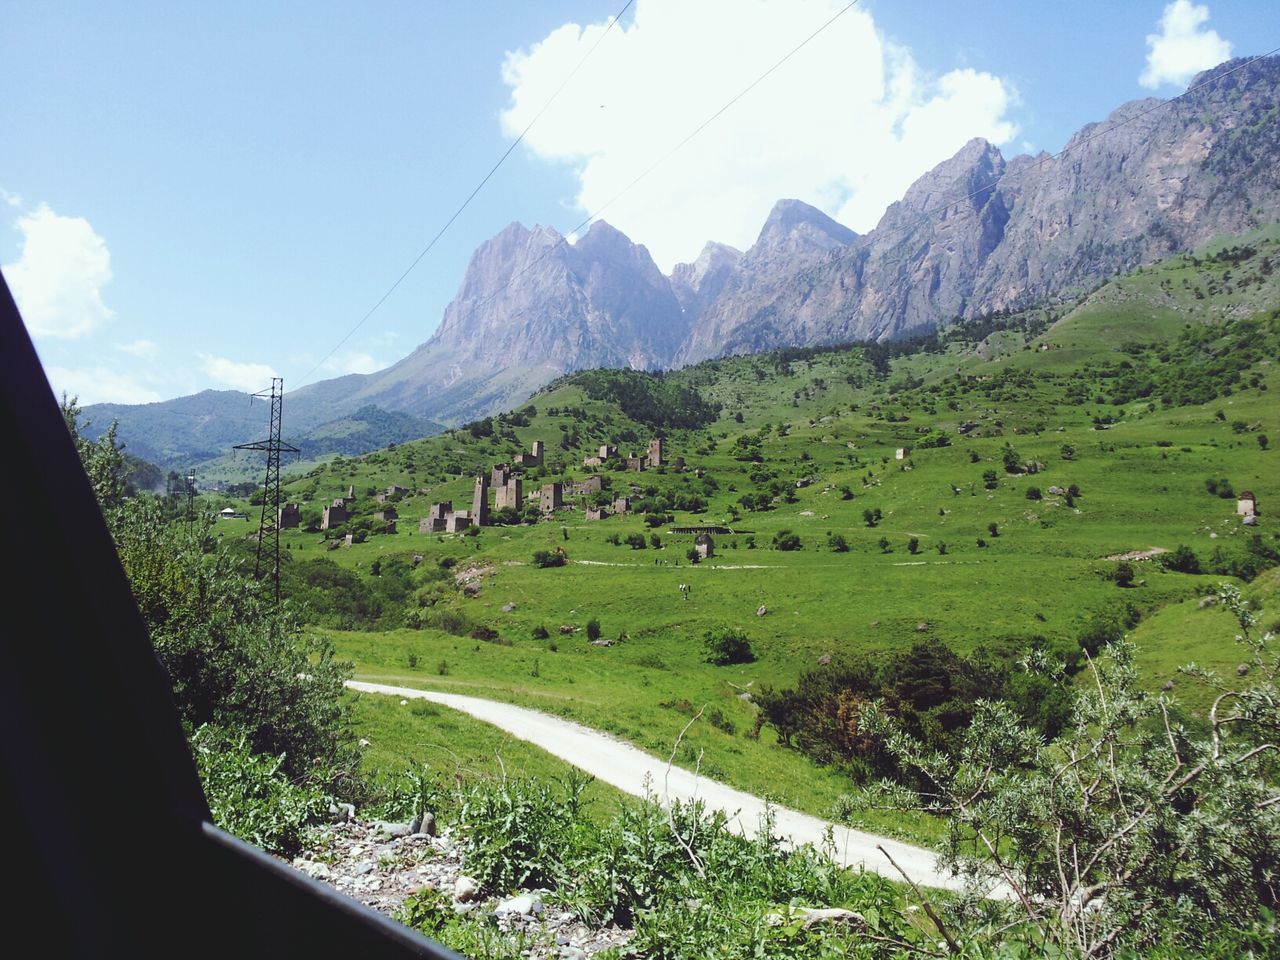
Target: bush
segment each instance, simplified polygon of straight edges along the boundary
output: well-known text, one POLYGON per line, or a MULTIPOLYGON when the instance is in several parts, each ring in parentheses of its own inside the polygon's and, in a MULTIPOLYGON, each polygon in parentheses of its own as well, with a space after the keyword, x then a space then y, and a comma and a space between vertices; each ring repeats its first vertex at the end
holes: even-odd
POLYGON ((567 561, 565 553, 560 550, 553 551, 545 550, 538 550, 533 552, 533 566, 540 568, 546 568, 561 567, 565 565, 567 561))
POLYGON ((828 545, 832 552, 842 553, 848 552, 850 548, 846 539, 841 534, 831 534, 828 539, 828 545))
POLYGON ((1042 499, 1042 492, 1040 488, 1034 486, 1026 488, 1025 495, 1026 499, 1034 501, 1038 501, 1042 499))
POLYGON ((253 752, 246 732, 234 732, 206 724, 197 728, 191 740, 194 757, 215 824, 243 840, 270 852, 292 857, 302 846, 307 825, 320 817, 327 809, 327 800, 318 789, 293 783, 284 771, 284 756, 273 757, 253 752))
POLYGON ((1111 578, 1119 587, 1129 587, 1133 585, 1136 576, 1134 568, 1132 564, 1126 561, 1119 561, 1111 574, 1111 578))
POLYGON ((794 551, 802 549, 802 543, 800 537, 792 531, 784 529, 776 532, 772 539, 772 545, 774 549, 782 551, 794 551))
POLYGON ((910 554, 915 555, 919 553, 919 540, 915 537, 911 537, 908 542, 907 547, 910 554))
POLYGON ((754 662, 756 658, 746 635, 739 630, 725 627, 709 631, 704 635, 705 663, 722 666, 754 662))
POLYGON ((601 625, 597 618, 591 618, 586 625, 586 632, 588 641, 595 641, 599 639, 601 635, 601 625))
POLYGON ((533 628, 531 635, 534 640, 544 640, 549 638, 549 632, 544 625, 538 625, 533 628))
POLYGON ((1161 565, 1168 570, 1190 574, 1201 574, 1201 567, 1200 560, 1191 548, 1185 545, 1179 545, 1175 550, 1160 557, 1161 565))

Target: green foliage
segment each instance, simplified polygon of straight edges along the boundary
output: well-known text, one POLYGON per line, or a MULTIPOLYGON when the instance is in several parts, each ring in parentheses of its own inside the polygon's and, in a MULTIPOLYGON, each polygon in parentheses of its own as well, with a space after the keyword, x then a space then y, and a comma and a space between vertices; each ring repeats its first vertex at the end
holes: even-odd
POLYGON ((215 824, 240 838, 265 850, 289 857, 302 848, 308 824, 317 820, 327 809, 328 801, 317 788, 294 784, 284 772, 284 758, 254 752, 246 734, 204 724, 195 730, 190 742, 215 824))
POLYGON ((713 421, 718 415, 718 408, 707 402, 691 387, 675 382, 661 374, 627 370, 600 370, 578 372, 552 386, 567 382, 580 386, 590 399, 614 401, 623 414, 636 422, 659 429, 670 428, 697 429, 713 421))
POLYGON ((840 534, 831 534, 828 538, 828 546, 832 552, 844 553, 849 551, 849 545, 845 537, 840 534))
POLYGON ((1179 545, 1174 551, 1161 555, 1160 562, 1165 569, 1188 574, 1201 574, 1201 563, 1194 551, 1186 545, 1179 545))
POLYGON ((593 642, 601 638, 601 626, 599 620, 593 617, 589 619, 586 625, 586 631, 588 640, 593 642))
POLYGON ((719 666, 724 666, 754 662, 756 658, 751 648, 750 642, 745 633, 735 628, 721 627, 705 632, 703 640, 706 662, 719 666))
MULTIPOLYGON (((996 878, 1014 892, 1003 922, 1039 942, 1042 950, 1084 957, 1198 955, 1251 937, 1278 904, 1276 864, 1280 862, 1280 801, 1274 755, 1279 749, 1280 660, 1271 635, 1257 636, 1255 619, 1235 586, 1223 585, 1218 597, 1238 622, 1247 672, 1231 681, 1190 664, 1184 671, 1217 694, 1204 727, 1185 725, 1170 697, 1148 695, 1140 687, 1131 643, 1115 642, 1090 667, 1089 682, 1079 687, 1070 725, 1058 740, 1048 746, 1002 703, 981 702, 957 752, 943 758, 904 728, 879 700, 864 710, 861 730, 922 779, 924 806, 947 815, 950 834, 943 861, 979 885, 996 878), (1242 931, 1240 938, 1224 938, 1223 930, 1242 931)), ((1026 665, 1035 672, 1053 669, 1044 659, 1031 658, 1026 665)))
POLYGON ((566 564, 567 558, 563 550, 558 549, 553 551, 545 550, 540 550, 534 551, 532 559, 534 567, 543 568, 561 567, 566 564))
POLYGON ((794 551, 802 549, 802 543, 799 535, 790 530, 785 529, 776 531, 772 539, 772 543, 773 549, 784 551, 794 551))
POLYGON ((284 769, 290 776, 313 775, 345 762, 343 718, 340 697, 350 667, 336 660, 331 641, 303 631, 289 606, 277 607, 270 586, 244 574, 229 552, 214 545, 204 532, 188 535, 182 526, 163 523, 160 506, 151 498, 134 497, 109 515, 110 527, 139 608, 147 624, 153 644, 172 681, 175 701, 183 720, 193 728, 206 724, 244 730, 254 752, 285 756, 284 769))

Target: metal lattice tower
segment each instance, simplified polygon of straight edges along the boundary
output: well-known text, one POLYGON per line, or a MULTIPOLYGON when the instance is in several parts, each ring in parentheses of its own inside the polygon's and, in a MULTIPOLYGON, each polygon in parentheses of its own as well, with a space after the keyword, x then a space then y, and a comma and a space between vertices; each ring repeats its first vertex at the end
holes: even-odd
POLYGON ((263 450, 267 452, 267 462, 262 511, 258 536, 255 576, 260 579, 263 574, 263 550, 269 538, 271 542, 272 575, 277 603, 280 598, 279 512, 282 498, 280 475, 280 458, 282 452, 299 453, 297 448, 282 442, 281 431, 283 396, 283 378, 272 378, 270 391, 258 392, 255 397, 269 397, 271 405, 269 439, 238 445, 234 449, 253 450, 263 450))

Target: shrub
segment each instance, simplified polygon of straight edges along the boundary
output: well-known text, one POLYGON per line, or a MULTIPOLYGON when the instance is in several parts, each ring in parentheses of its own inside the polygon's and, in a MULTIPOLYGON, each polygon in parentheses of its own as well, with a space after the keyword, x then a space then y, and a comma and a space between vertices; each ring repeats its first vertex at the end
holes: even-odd
POLYGON ((316 788, 294 784, 284 772, 284 755, 275 757, 253 752, 248 735, 205 724, 196 729, 191 741, 195 760, 215 824, 236 836, 265 850, 289 857, 301 848, 307 824, 319 818, 327 808, 327 800, 316 788))
POLYGON ((1192 549, 1185 545, 1179 545, 1175 550, 1160 557, 1161 565, 1168 570, 1190 574, 1201 574, 1201 565, 1199 559, 1192 549))
POLYGON ((704 636, 705 661, 714 665, 732 665, 752 662, 756 659, 747 636, 736 628, 721 627, 707 632, 704 636))
POLYGON ((1132 586, 1135 579, 1135 571, 1133 565, 1126 561, 1119 561, 1111 574, 1111 578, 1119 587, 1128 587, 1132 586))
POLYGON ((849 546, 847 541, 841 534, 831 534, 828 539, 828 545, 832 552, 842 553, 849 551, 849 546))
POLYGON ((588 641, 595 641, 599 639, 601 635, 601 625, 597 618, 590 618, 586 625, 586 632, 588 641))
POLYGON ((532 638, 536 640, 543 640, 548 639, 549 635, 547 628, 543 625, 538 625, 533 628, 531 634, 532 638))
POLYGON ((910 554, 915 555, 919 553, 919 540, 915 537, 911 537, 908 542, 907 547, 910 554))
POLYGON ((774 549, 782 551, 794 551, 802 549, 802 543, 800 537, 790 530, 783 529, 776 532, 772 539, 772 545, 774 549))
POLYGON ((567 561, 566 555, 560 550, 553 551, 545 550, 538 550, 533 552, 533 566, 541 568, 563 567, 567 561))

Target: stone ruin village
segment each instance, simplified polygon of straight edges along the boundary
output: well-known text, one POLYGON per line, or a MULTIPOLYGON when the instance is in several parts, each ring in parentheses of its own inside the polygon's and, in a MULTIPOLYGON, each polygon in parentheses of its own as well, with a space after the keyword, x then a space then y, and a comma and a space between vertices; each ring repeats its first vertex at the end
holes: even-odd
MULTIPOLYGON (((679 471, 685 469, 682 457, 668 463, 662 436, 655 436, 643 453, 621 452, 612 444, 601 444, 593 455, 582 459, 583 470, 593 471, 582 481, 553 481, 526 488, 524 472, 545 465, 545 441, 534 440, 529 451, 516 454, 511 462, 494 464, 488 471, 474 477, 471 501, 464 509, 456 508, 453 499, 433 502, 425 515, 417 523, 418 534, 459 534, 473 527, 495 526, 494 514, 509 510, 528 520, 534 510, 545 520, 561 510, 581 509, 586 521, 596 521, 629 514, 638 487, 632 486, 606 504, 600 504, 599 496, 608 484, 596 470, 610 469, 630 474, 669 466, 679 471)), ((394 503, 414 491, 392 484, 373 497, 382 507, 371 514, 374 532, 395 534, 400 517, 394 503)), ((322 505, 318 532, 338 531, 356 516, 356 488, 349 485, 344 495, 322 505)), ((291 502, 282 505, 277 514, 278 529, 296 529, 305 525, 300 504, 291 502)), ((683 532, 702 533, 695 547, 701 558, 713 555, 714 543, 702 527, 683 532)), ((330 541, 330 549, 359 542, 357 535, 346 533, 330 541)))

